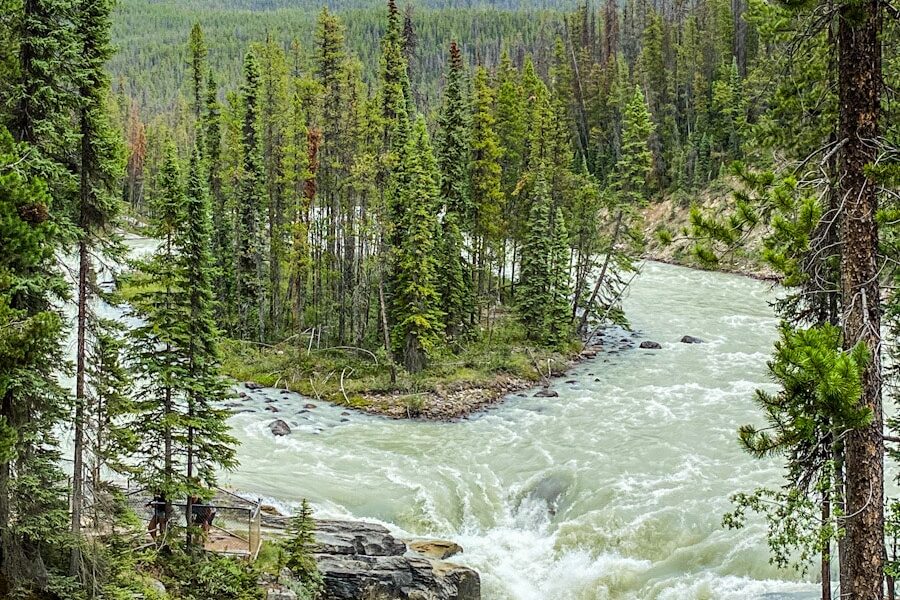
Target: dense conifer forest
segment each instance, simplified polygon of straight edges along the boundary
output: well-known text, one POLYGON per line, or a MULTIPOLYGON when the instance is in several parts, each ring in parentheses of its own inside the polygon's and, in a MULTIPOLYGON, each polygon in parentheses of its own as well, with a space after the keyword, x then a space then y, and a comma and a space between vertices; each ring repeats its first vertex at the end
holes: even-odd
POLYGON ((0 0, 0 511, 0 596, 19 598, 150 598, 151 579, 165 580, 171 598, 257 598, 260 569, 289 567, 301 597, 322 597, 322 581, 310 556, 312 519, 306 503, 263 567, 205 555, 201 528, 175 526, 150 540, 118 484, 126 478, 156 497, 165 516, 207 502, 222 473, 239 468, 237 441, 227 422, 234 378, 289 388, 347 406, 371 410, 372 394, 402 394, 405 417, 419 417, 445 386, 485 386, 502 376, 538 382, 560 372, 610 329, 630 325, 622 301, 650 242, 675 246, 705 268, 727 268, 736 253, 752 253, 784 286, 775 308, 782 325, 769 368, 778 390, 757 392, 763 426, 743 426, 735 437, 753 457, 777 457, 787 464, 781 487, 736 492, 726 523, 738 537, 753 512, 767 521, 773 560, 781 566, 819 570, 824 600, 836 578, 844 595, 865 600, 892 598, 899 557, 884 550, 898 529, 898 504, 884 501, 885 463, 897 452, 896 422, 883 414, 896 389, 898 217, 900 194, 900 6, 889 0, 774 2, 746 0, 456 3, 334 2, 325 7, 306 1, 0 0), (665 199, 689 215, 687 227, 645 227, 645 211, 665 199), (712 188, 730 190, 717 211, 702 210, 696 201, 712 188), (157 241, 146 256, 129 255, 125 233, 157 241), (101 316, 106 305, 122 307, 133 326, 101 316))

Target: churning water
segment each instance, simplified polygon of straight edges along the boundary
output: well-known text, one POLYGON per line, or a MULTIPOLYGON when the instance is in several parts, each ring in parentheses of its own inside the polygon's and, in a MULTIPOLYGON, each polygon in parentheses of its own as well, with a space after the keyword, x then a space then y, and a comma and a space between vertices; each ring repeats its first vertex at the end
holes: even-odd
POLYGON ((776 320, 768 303, 775 297, 769 285, 746 278, 649 263, 634 283, 625 307, 634 328, 644 338, 662 342, 662 351, 628 350, 604 355, 580 365, 570 378, 575 384, 556 382, 559 399, 513 397, 487 413, 456 423, 394 421, 357 414, 346 417, 338 407, 322 406, 301 414, 306 398, 269 391, 246 403, 253 411, 235 415, 231 422, 240 442, 240 469, 224 478, 233 488, 289 505, 307 496, 322 516, 349 516, 384 522, 402 535, 439 536, 460 542, 466 552, 453 559, 477 569, 482 575, 485 600, 713 599, 815 599, 817 585, 770 566, 761 522, 739 531, 723 530, 721 520, 733 493, 779 482, 780 469, 777 463, 753 460, 741 451, 736 441, 737 426, 761 419, 752 402, 753 389, 768 384, 765 367, 775 336, 776 320), (289 437, 273 438, 267 427, 274 415, 262 409, 267 394, 295 430, 289 437), (707 342, 696 346, 678 343, 683 335, 698 336, 707 342))

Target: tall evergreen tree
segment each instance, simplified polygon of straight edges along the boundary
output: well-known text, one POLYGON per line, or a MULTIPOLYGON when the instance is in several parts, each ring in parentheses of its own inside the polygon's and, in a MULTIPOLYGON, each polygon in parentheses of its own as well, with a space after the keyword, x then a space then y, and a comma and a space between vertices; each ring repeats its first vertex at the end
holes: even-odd
POLYGON ((455 212, 448 211, 444 214, 440 240, 439 271, 441 275, 439 279, 439 290, 446 334, 450 339, 457 340, 465 333, 471 313, 471 291, 470 270, 463 254, 464 248, 464 239, 458 222, 459 218, 455 212))
POLYGON ((69 409, 68 401, 56 378, 64 363, 61 341, 63 337, 62 318, 56 307, 66 292, 67 286, 58 269, 55 255, 61 238, 57 219, 46 184, 21 167, 32 157, 30 147, 15 144, 6 129, 0 128, 0 238, 5 246, 0 258, 0 361, 0 572, 10 594, 26 595, 44 590, 49 572, 59 575, 57 559, 64 555, 68 567, 68 507, 64 478, 58 466, 60 456, 55 431, 69 409))
MULTIPOLYGON (((107 104, 110 87, 106 65, 112 54, 110 39, 112 3, 106 0, 82 0, 78 16, 78 29, 82 40, 79 90, 80 106, 79 111, 80 151, 78 156, 79 190, 72 217, 77 233, 77 251, 79 260, 77 290, 76 361, 72 496, 72 532, 80 537, 84 499, 85 464, 84 455, 87 448, 85 437, 86 414, 88 397, 87 382, 88 339, 92 316, 91 302, 98 293, 93 255, 115 257, 120 254, 115 229, 120 209, 118 185, 124 169, 123 154, 119 137, 111 124, 107 104)), ((75 577, 82 569, 80 552, 77 546, 72 550, 71 573, 75 577)))
POLYGON ((615 187, 619 203, 632 209, 638 209, 647 199, 647 181, 653 162, 653 156, 648 145, 650 137, 654 129, 645 99, 640 87, 636 86, 624 113, 622 153, 616 168, 615 187))
POLYGON ((439 127, 438 144, 438 162, 441 174, 441 194, 444 211, 457 213, 457 225, 464 227, 470 223, 473 213, 468 186, 469 152, 469 133, 470 119, 466 86, 466 75, 461 50, 454 40, 450 47, 449 67, 442 109, 438 122, 439 127))
POLYGON ((242 169, 238 205, 236 300, 238 311, 239 333, 243 339, 254 339, 259 342, 265 342, 265 331, 266 298, 262 224, 263 186, 264 180, 259 131, 259 98, 260 76, 258 61, 254 53, 248 52, 245 62, 245 81, 242 89, 243 111, 242 140, 242 169))
POLYGON ((186 429, 182 398, 178 395, 177 382, 184 373, 179 348, 178 331, 183 325, 179 308, 179 261, 177 250, 179 230, 185 214, 185 199, 175 146, 171 142, 167 145, 165 162, 160 173, 157 196, 152 199, 152 235, 161 241, 153 255, 136 263, 131 282, 136 291, 130 301, 133 315, 143 323, 129 332, 130 342, 126 362, 140 384, 136 391, 132 428, 141 434, 135 449, 136 479, 152 490, 164 493, 169 502, 174 498, 184 496, 188 486, 181 474, 178 441, 186 429))
POLYGON ((474 250, 473 266, 476 270, 474 283, 477 294, 479 317, 482 303, 490 292, 492 267, 497 256, 500 241, 502 209, 504 198, 501 188, 501 173, 499 161, 502 155, 495 129, 496 124, 493 93, 486 68, 480 67, 476 70, 473 88, 473 113, 472 118, 470 180, 471 200, 474 212, 472 216, 472 231, 474 250))
POLYGON ((550 233, 551 241, 549 284, 549 303, 546 308, 545 326, 546 330, 546 343, 552 346, 561 347, 571 339, 572 332, 571 321, 571 281, 569 268, 570 258, 570 250, 568 234, 562 208, 558 206, 553 216, 550 233))
POLYGON ((191 29, 188 46, 190 59, 191 89, 191 103, 194 113, 195 122, 197 126, 197 139, 200 139, 200 124, 206 103, 205 93, 207 84, 207 56, 208 52, 203 32, 199 23, 195 23, 191 29))
POLYGON ((518 316, 525 328, 527 339, 540 343, 547 337, 546 320, 547 312, 552 303, 552 269, 551 258, 553 250, 553 240, 551 234, 550 207, 550 193, 548 184, 541 169, 533 187, 530 213, 526 226, 525 238, 522 249, 520 274, 516 290, 516 304, 518 316))
POLYGON ((436 350, 444 329, 442 323, 441 300, 437 287, 437 241, 434 234, 438 231, 436 214, 439 203, 439 176, 424 120, 421 116, 415 123, 404 152, 404 179, 397 191, 397 202, 402 211, 399 223, 401 243, 395 250, 394 280, 392 289, 394 326, 392 334, 394 350, 402 355, 405 368, 412 374, 424 370, 428 359, 436 350))
POLYGON ((18 54, 14 80, 1 84, 6 86, 2 98, 10 109, 6 115, 8 129, 16 141, 30 143, 40 159, 28 162, 46 179, 57 200, 72 193, 75 185, 68 159, 77 143, 78 134, 73 125, 73 115, 78 103, 79 72, 81 40, 76 30, 78 5, 68 0, 32 0, 20 3, 14 8, 15 14, 9 15, 18 26, 14 36, 18 43, 18 54))
POLYGON ((635 86, 633 94, 625 110, 623 126, 621 157, 617 163, 612 192, 615 198, 612 211, 615 215, 613 229, 607 243, 602 266, 592 293, 578 325, 578 333, 585 333, 589 319, 599 299, 604 295, 608 302, 616 302, 621 295, 621 283, 616 275, 618 271, 633 270, 631 259, 641 245, 642 237, 640 226, 640 209, 646 202, 647 182, 652 166, 653 157, 648 145, 650 136, 654 129, 647 106, 639 86, 635 86), (629 241, 625 250, 620 249, 620 242, 624 239, 629 241))
MULTIPOLYGON (((190 162, 183 219, 179 228, 176 244, 179 262, 179 311, 182 315, 179 330, 179 350, 182 355, 182 369, 176 385, 184 396, 186 405, 185 473, 188 497, 204 494, 216 482, 216 471, 221 468, 230 469, 236 465, 234 447, 237 441, 230 435, 227 420, 229 412, 219 407, 228 395, 228 384, 218 373, 218 354, 217 345, 219 334, 215 321, 213 282, 213 259, 211 253, 211 222, 207 183, 199 148, 195 148, 190 162)), ((192 514, 188 505, 187 514, 192 514)))

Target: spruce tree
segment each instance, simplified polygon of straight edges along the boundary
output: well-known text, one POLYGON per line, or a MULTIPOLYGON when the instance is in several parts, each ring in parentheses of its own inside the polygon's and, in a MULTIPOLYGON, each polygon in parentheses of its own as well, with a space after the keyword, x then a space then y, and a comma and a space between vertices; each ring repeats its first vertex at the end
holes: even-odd
POLYGON ((551 257, 553 249, 553 240, 551 236, 550 207, 550 191, 542 169, 539 173, 533 187, 530 212, 526 227, 524 243, 522 249, 520 274, 516 290, 516 304, 518 316, 526 330, 526 338, 542 344, 547 335, 546 320, 547 310, 552 304, 552 272, 551 257))
POLYGON ((634 210, 646 202, 647 179, 652 167, 653 157, 648 145, 648 141, 654 129, 644 96, 639 86, 635 86, 634 92, 625 110, 623 129, 623 137, 621 157, 616 167, 615 186, 618 197, 618 203, 634 210))
POLYGON ((141 324, 129 332, 127 363, 135 378, 141 382, 134 393, 135 411, 131 424, 140 437, 135 449, 135 478, 148 489, 164 493, 170 503, 173 498, 184 496, 188 487, 180 473, 177 441, 186 431, 183 402, 176 387, 179 379, 184 375, 182 358, 178 352, 182 313, 179 309, 179 261, 177 250, 179 228, 185 217, 185 199, 175 146, 171 142, 167 145, 165 162, 160 173, 157 196, 152 199, 152 235, 161 241, 153 255, 137 262, 130 278, 135 292, 130 301, 132 315, 140 319, 141 324))
MULTIPOLYGON (((79 108, 80 151, 78 155, 78 195, 71 219, 76 228, 77 250, 79 261, 77 288, 76 355, 72 498, 72 532, 80 536, 84 498, 85 465, 84 454, 88 448, 85 439, 86 412, 89 393, 87 389, 87 362, 90 353, 88 337, 94 317, 91 305, 98 292, 94 261, 94 255, 109 259, 121 255, 115 230, 120 209, 118 185, 124 170, 123 153, 118 135, 111 123, 107 103, 110 86, 106 65, 112 54, 110 39, 112 3, 106 0, 82 0, 78 16, 78 28, 81 39, 80 65, 79 108)), ((77 546, 73 550, 70 573, 74 576, 82 570, 80 551, 77 546)))
POLYGON ((189 40, 189 47, 191 82, 191 102, 197 127, 197 139, 200 140, 200 124, 206 103, 205 94, 207 82, 207 49, 203 32, 199 23, 195 23, 191 30, 189 40))
POLYGON ((263 184, 264 180, 259 131, 259 95, 260 77, 258 61, 254 53, 250 51, 246 57, 244 70, 245 78, 242 93, 244 115, 241 136, 243 170, 238 199, 236 298, 238 313, 239 333, 242 339, 254 339, 260 343, 265 341, 265 321, 266 303, 262 227, 263 184))
POLYGON ((473 266, 476 270, 475 288, 478 295, 477 301, 479 317, 483 299, 490 294, 492 266, 498 253, 499 237, 503 229, 501 223, 504 197, 501 188, 501 173, 499 161, 502 155, 495 129, 494 98, 486 69, 479 67, 476 71, 473 88, 473 114, 472 118, 470 179, 471 201, 474 210, 472 230, 474 250, 473 266))
POLYGON ((131 397, 133 382, 124 360, 126 342, 123 323, 108 319, 97 319, 92 324, 91 336, 93 341, 88 361, 87 377, 92 396, 87 417, 92 435, 90 471, 95 486, 100 481, 104 469, 110 469, 117 473, 129 474, 133 471, 127 459, 135 453, 138 434, 128 426, 128 418, 134 414, 134 405, 131 397))
POLYGON ((208 77, 206 93, 206 107, 203 117, 203 129, 204 157, 206 161, 213 219, 213 255, 216 266, 214 285, 217 301, 216 305, 217 321, 227 333, 232 334, 234 324, 230 318, 235 312, 233 293, 234 289, 234 257, 235 239, 232 225, 234 223, 224 189, 223 174, 225 167, 222 154, 222 108, 218 100, 218 86, 214 75, 211 70, 208 77))
POLYGON ((431 147, 424 119, 420 117, 415 124, 404 150, 404 179, 397 191, 397 203, 402 212, 398 224, 400 243, 395 250, 394 279, 392 283, 393 316, 394 324, 392 334, 394 350, 402 355, 405 368, 412 374, 424 370, 428 359, 438 348, 443 329, 440 295, 437 288, 437 241, 434 236, 438 229, 436 215, 439 202, 438 171, 431 147))
POLYGON ((18 54, 14 80, 1 100, 11 109, 4 115, 9 130, 16 141, 29 143, 36 155, 28 164, 48 182, 55 197, 60 200, 71 195, 75 187, 75 181, 67 159, 76 149, 78 133, 73 126, 78 100, 79 74, 81 41, 77 31, 77 10, 80 6, 69 0, 33 0, 17 4, 12 15, 16 28, 14 35, 18 43, 18 54))
POLYGON ((199 149, 195 149, 191 159, 187 190, 182 186, 174 147, 170 145, 160 184, 161 195, 155 202, 155 235, 163 242, 153 256, 139 263, 132 281, 137 291, 132 300, 133 312, 144 322, 130 333, 129 365, 141 383, 135 395, 135 414, 132 421, 133 429, 139 433, 135 459, 137 479, 150 489, 165 492, 168 499, 205 495, 216 480, 217 470, 233 468, 235 441, 228 432, 227 413, 218 406, 227 396, 228 385, 218 374, 217 340, 219 335, 214 319, 213 264, 211 253, 211 223, 205 175, 199 149))
POLYGON ((61 237, 57 217, 46 183, 31 174, 36 170, 26 163, 36 158, 29 147, 15 144, 11 135, 0 126, 0 236, 4 250, 0 255, 0 328, 0 571, 10 594, 27 596, 31 592, 44 590, 49 574, 60 575, 59 567, 50 558, 68 555, 70 541, 68 507, 64 476, 59 469, 60 454, 55 433, 71 407, 56 378, 64 363, 61 341, 64 337, 62 317, 57 309, 68 287, 60 272, 55 254, 60 248, 61 237))
POLYGON ((446 334, 451 339, 458 341, 466 331, 471 311, 471 286, 469 266, 463 256, 464 240, 458 221, 460 217, 454 212, 447 211, 443 218, 440 240, 439 273, 439 290, 446 334))
MULTIPOLYGON (((408 116, 411 107, 410 98, 410 87, 404 49, 402 26, 399 12, 395 0, 388 0, 388 21, 387 28, 381 42, 382 55, 381 60, 381 92, 382 114, 384 122, 385 145, 390 147, 390 138, 397 128, 398 120, 402 119, 404 111, 408 116)), ((398 145, 404 144, 404 140, 399 140, 398 145)))
POLYGON ((551 240, 549 295, 549 302, 546 308, 545 326, 546 332, 545 342, 550 346, 561 347, 571 339, 571 281, 569 269, 570 257, 570 249, 568 235, 562 208, 557 207, 552 222, 550 234, 551 240))
POLYGON ((186 403, 185 475, 188 497, 204 495, 215 482, 217 469, 229 469, 235 466, 235 439, 230 435, 227 420, 229 412, 219 407, 228 395, 228 384, 219 374, 217 342, 220 334, 215 322, 215 302, 212 288, 214 263, 211 253, 211 223, 207 184, 199 148, 195 148, 190 162, 183 218, 176 239, 178 255, 178 310, 181 314, 178 332, 178 351, 182 357, 182 370, 176 384, 186 403))
POLYGON ((439 117, 438 162, 441 174, 441 195, 444 211, 457 213, 457 226, 466 227, 471 221, 473 214, 468 186, 469 149, 469 124, 470 120, 465 68, 460 49, 456 41, 452 41, 450 48, 449 68, 442 109, 439 117))
POLYGON ((281 541, 280 548, 286 555, 285 566, 290 570, 291 574, 301 582, 306 590, 314 594, 321 593, 322 581, 313 553, 315 549, 315 523, 312 510, 307 499, 303 498, 298 512, 290 518, 287 525, 285 538, 281 541))

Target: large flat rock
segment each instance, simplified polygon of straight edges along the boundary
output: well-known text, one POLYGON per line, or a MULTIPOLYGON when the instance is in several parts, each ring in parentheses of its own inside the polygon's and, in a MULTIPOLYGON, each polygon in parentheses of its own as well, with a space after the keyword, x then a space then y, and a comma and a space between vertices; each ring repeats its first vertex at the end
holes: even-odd
MULTIPOLYGON (((316 545, 315 557, 325 585, 323 600, 481 600, 480 576, 474 570, 410 551, 406 544, 394 538, 384 526, 372 523, 354 521, 318 520, 315 529, 316 545)), ((445 550, 462 551, 455 543, 429 539, 428 544, 445 550)), ((441 552, 445 557, 449 552, 441 552)))

